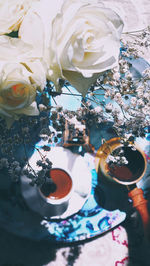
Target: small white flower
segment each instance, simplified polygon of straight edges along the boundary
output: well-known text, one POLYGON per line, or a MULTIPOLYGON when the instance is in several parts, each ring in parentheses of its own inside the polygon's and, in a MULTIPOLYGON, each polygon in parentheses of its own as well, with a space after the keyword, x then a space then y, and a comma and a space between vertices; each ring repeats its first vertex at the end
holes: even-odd
POLYGON ((121 73, 125 74, 128 70, 128 66, 126 65, 124 65, 121 69, 121 73))
POLYGON ((125 76, 127 77, 125 78, 129 80, 132 79, 132 73, 128 71, 125 76))
POLYGON ((130 106, 129 105, 124 103, 123 107, 124 111, 128 112, 127 111, 129 110, 130 106))
POLYGON ((106 99, 111 96, 111 90, 107 89, 104 96, 106 99))
POLYGON ((118 118, 115 124, 118 126, 120 126, 124 124, 124 120, 122 119, 120 119, 118 118))
POLYGON ((69 119, 68 118, 69 123, 74 125, 75 128, 80 130, 81 131, 85 130, 85 125, 84 125, 79 121, 77 120, 75 116, 73 118, 69 119))
POLYGON ((131 146, 131 148, 133 151, 137 151, 136 150, 135 146, 131 146))
POLYGON ((146 115, 150 115, 150 106, 145 106, 142 108, 142 112, 146 115))
POLYGON ((106 159, 106 163, 113 162, 113 163, 116 162, 116 158, 114 156, 110 155, 108 155, 108 157, 106 159))
POLYGON ((146 100, 150 100, 150 93, 146 92, 143 94, 143 98, 148 99, 146 100))
POLYGON ((128 164, 128 159, 127 161, 126 157, 122 156, 121 159, 121 163, 124 164, 128 164))
POLYGON ((114 100, 119 104, 123 104, 123 100, 121 94, 120 93, 116 93, 115 97, 114 95, 114 100))
POLYGON ((145 104, 143 100, 142 99, 138 99, 140 100, 137 100, 137 105, 140 106, 144 106, 145 104))
POLYGON ((97 113, 101 113, 103 111, 102 107, 98 106, 94 108, 94 111, 97 113))
POLYGON ((137 95, 139 98, 143 97, 143 95, 145 88, 143 85, 139 85, 141 86, 138 86, 137 90, 136 88, 137 95))
POLYGON ((137 98, 136 97, 132 97, 130 101, 131 106, 135 107, 137 104, 137 98))
POLYGON ((120 109, 116 108, 114 108, 112 114, 115 116, 119 116, 121 113, 120 109))
POLYGON ((115 72, 113 75, 113 79, 118 80, 120 79, 120 73, 119 72, 115 72))
POLYGON ((41 112, 47 109, 48 108, 44 105, 42 104, 38 104, 40 105, 38 106, 40 111, 41 112))
POLYGON ((148 68, 146 68, 143 72, 142 74, 145 76, 146 76, 146 78, 150 79, 150 67, 148 68))
POLYGON ((108 103, 108 105, 107 103, 105 107, 106 111, 111 112, 113 109, 113 104, 112 103, 108 103))

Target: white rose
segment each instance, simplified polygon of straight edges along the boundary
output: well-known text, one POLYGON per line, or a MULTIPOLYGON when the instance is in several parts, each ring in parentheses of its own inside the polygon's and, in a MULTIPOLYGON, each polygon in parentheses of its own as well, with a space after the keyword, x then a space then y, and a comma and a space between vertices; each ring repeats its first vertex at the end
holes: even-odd
POLYGON ((10 127, 14 120, 19 118, 18 117, 23 114, 28 115, 38 115, 39 113, 35 100, 37 88, 41 88, 42 84, 40 77, 41 69, 39 60, 34 62, 20 63, 6 63, 1 64, 0 68, 0 114, 4 119, 5 117, 8 127, 10 127), (38 74, 37 72, 38 69, 38 74))
POLYGON ((83 94, 86 94, 88 88, 95 79, 94 74, 98 74, 113 67, 117 66, 120 44, 120 36, 122 31, 123 25, 122 21, 118 15, 113 11, 104 7, 99 1, 79 0, 66 0, 61 10, 61 13, 57 15, 53 23, 53 30, 51 40, 51 44, 50 57, 51 55, 50 68, 54 73, 54 75, 58 68, 64 77, 83 94))
POLYGON ((39 0, 4 0, 6 1, 0 0, 0 35, 14 31, 18 30, 18 28, 25 14, 30 7, 32 3, 39 0))
POLYGON ((20 63, 26 67, 34 84, 38 89, 43 90, 46 85, 46 66, 43 61, 42 59, 37 59, 37 55, 34 50, 32 46, 23 42, 23 41, 18 38, 11 38, 7 36, 0 36, 0 52, 1 50, 0 57, 0 71, 2 71, 3 66, 8 63, 20 63))
POLYGON ((62 6, 63 0, 59 0, 55 1, 51 0, 42 0, 38 2, 35 2, 24 17, 24 18, 20 26, 18 34, 20 39, 25 43, 30 45, 33 49, 35 54, 39 57, 44 59, 47 63, 49 66, 49 51, 50 41, 52 29, 52 24, 53 20, 58 13, 61 6, 62 6))
POLYGON ((38 47, 39 56, 43 55, 44 59, 49 66, 48 78, 52 80, 55 84, 57 89, 59 89, 59 79, 61 78, 66 79, 80 92, 85 95, 90 85, 94 82, 101 72, 114 67, 118 64, 118 59, 120 44, 120 37, 123 27, 123 23, 120 17, 115 12, 108 8, 106 8, 97 0, 67 0, 65 1, 59 0, 59 6, 51 0, 42 0, 39 5, 37 4, 34 8, 30 9, 28 13, 25 17, 19 31, 20 38, 26 42, 38 47), (42 55, 42 50, 46 51, 42 55), (37 31, 36 25, 38 25, 38 29, 37 31))
POLYGON ((34 47, 29 44, 23 42, 21 39, 17 38, 13 38, 6 36, 2 35, 1 37, 0 35, 0 61, 8 61, 13 62, 11 61, 18 62, 19 62, 30 59, 34 60, 37 59, 37 54, 35 50, 34 51, 34 47))

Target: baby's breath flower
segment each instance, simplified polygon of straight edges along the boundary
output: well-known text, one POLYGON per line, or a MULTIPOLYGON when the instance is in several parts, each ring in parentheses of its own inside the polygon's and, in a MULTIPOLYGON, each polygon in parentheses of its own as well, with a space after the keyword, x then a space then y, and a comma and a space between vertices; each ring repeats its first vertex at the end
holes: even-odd
POLYGON ((94 108, 94 111, 97 113, 101 113, 103 110, 101 106, 98 106, 94 108))
POLYGON ((145 106, 142 108, 142 112, 146 115, 150 115, 150 106, 145 106))
POLYGON ((39 107, 38 105, 40 112, 47 110, 47 106, 46 106, 43 104, 39 104, 39 107))
POLYGON ((120 75, 119 71, 114 71, 112 78, 115 80, 119 80, 120 79, 120 75))
POLYGON ((132 73, 129 71, 125 73, 127 74, 125 75, 127 80, 131 80, 132 78, 132 73))
POLYGON ((122 105, 123 104, 123 100, 121 94, 120 93, 116 93, 115 97, 114 95, 114 99, 118 104, 122 105))
POLYGON ((136 107, 137 103, 137 98, 136 97, 132 97, 130 101, 131 106, 132 106, 136 107))
POLYGON ((106 160, 106 163, 112 162, 115 163, 116 162, 116 158, 114 156, 110 155, 109 154, 106 160))
POLYGON ((107 98, 111 96, 111 90, 107 89, 105 93, 104 97, 107 98))
POLYGON ((144 106, 145 104, 143 100, 141 99, 139 99, 137 100, 137 104, 140 108, 140 106, 144 106))
POLYGON ((111 112, 113 109, 113 104, 111 103, 109 103, 105 105, 105 108, 106 112, 111 112))

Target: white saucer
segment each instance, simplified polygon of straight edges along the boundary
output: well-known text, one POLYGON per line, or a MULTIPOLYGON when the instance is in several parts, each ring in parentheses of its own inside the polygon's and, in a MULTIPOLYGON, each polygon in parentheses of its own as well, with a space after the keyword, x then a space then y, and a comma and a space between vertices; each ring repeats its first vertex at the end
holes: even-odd
MULTIPOLYGON (((92 185, 91 178, 92 180, 92 175, 88 166, 84 158, 80 155, 72 153, 71 151, 62 147, 52 147, 49 152, 44 152, 53 164, 52 167, 55 168, 61 168, 65 170, 70 172, 73 180, 74 186, 74 190, 70 199, 69 198, 69 203, 67 209, 59 216, 50 216, 49 211, 50 207, 49 204, 42 200, 40 195, 39 190, 36 186, 32 186, 29 184, 31 180, 25 176, 21 176, 21 186, 22 194, 29 208, 34 211, 45 217, 52 219, 66 218, 72 215, 80 210, 86 201, 90 194, 92 185)), ((38 151, 35 151, 29 160, 30 164, 35 171, 39 171, 40 168, 36 165, 37 160, 41 159, 38 151)))

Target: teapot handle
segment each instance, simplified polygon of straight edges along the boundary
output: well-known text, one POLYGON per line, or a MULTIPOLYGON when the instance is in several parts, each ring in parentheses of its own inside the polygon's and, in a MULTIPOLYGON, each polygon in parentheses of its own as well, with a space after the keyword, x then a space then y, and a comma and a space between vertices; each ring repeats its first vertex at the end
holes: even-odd
POLYGON ((133 203, 133 207, 135 207, 139 213, 141 217, 143 224, 145 236, 149 238, 150 240, 150 218, 148 210, 148 201, 144 198, 143 194, 143 190, 141 188, 137 188, 137 187, 135 188, 129 192, 128 191, 128 196, 132 199, 133 203))

